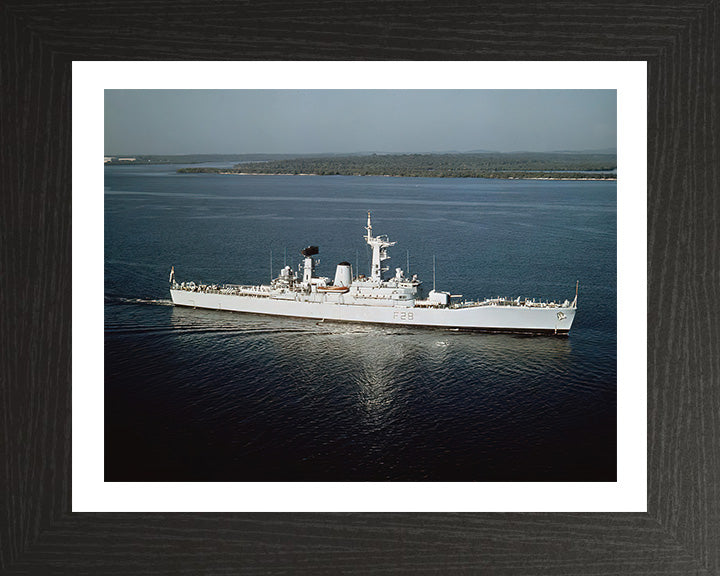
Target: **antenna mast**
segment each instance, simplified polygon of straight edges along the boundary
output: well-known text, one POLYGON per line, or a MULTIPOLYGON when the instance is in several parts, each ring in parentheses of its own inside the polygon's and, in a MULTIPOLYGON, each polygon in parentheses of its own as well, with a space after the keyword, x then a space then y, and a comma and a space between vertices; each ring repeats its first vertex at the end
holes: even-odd
POLYGON ((436 270, 435 255, 433 255, 433 291, 435 291, 436 283, 436 270))
POLYGON ((575 297, 571 306, 575 308, 577 307, 578 292, 579 286, 579 280, 577 280, 576 283, 576 292, 575 297))
POLYGON ((373 282, 382 282, 382 272, 388 269, 382 267, 382 262, 390 258, 387 254, 386 249, 397 244, 388 240, 387 235, 381 235, 373 238, 370 212, 368 212, 368 220, 366 228, 367 232, 366 241, 368 245, 372 248, 372 260, 370 277, 373 282))

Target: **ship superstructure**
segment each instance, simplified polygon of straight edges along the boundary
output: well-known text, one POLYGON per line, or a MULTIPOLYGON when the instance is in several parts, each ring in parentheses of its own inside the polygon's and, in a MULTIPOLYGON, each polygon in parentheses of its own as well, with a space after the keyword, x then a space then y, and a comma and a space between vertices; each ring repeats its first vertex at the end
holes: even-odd
POLYGON ((382 264, 389 259, 387 249, 395 245, 386 235, 374 236, 369 212, 364 240, 372 249, 370 275, 354 274, 351 265, 344 261, 337 265, 334 278, 315 276, 316 263, 313 257, 319 253, 318 246, 308 246, 301 251, 303 261, 297 273, 289 266, 285 266, 269 285, 202 284, 191 282, 176 283, 173 266, 170 276, 172 298, 174 305, 320 320, 432 327, 497 332, 568 334, 577 308, 577 283, 574 301, 561 303, 536 301, 525 298, 498 298, 473 301, 457 301, 451 293, 431 289, 426 296, 417 275, 410 277, 398 266, 393 277, 385 278, 388 268, 382 264))

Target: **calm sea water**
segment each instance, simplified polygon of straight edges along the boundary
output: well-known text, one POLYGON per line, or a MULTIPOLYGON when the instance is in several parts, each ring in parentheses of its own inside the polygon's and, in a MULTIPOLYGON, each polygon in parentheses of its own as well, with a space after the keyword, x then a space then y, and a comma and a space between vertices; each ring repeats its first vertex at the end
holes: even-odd
POLYGON ((119 481, 616 481, 616 182, 578 182, 358 177, 178 175, 177 166, 105 168, 105 480, 119 481), (390 268, 407 265, 431 288, 433 254, 437 261, 437 287, 470 299, 498 296, 573 299, 576 279, 580 281, 579 309, 569 338, 460 333, 448 331, 333 324, 172 307, 167 276, 174 265, 178 280, 263 284, 284 265, 298 265, 301 247, 320 245, 320 274, 333 277, 336 264, 345 259, 367 270, 369 253, 363 239, 367 210, 372 210, 375 234, 388 234, 398 245, 390 249, 390 268))

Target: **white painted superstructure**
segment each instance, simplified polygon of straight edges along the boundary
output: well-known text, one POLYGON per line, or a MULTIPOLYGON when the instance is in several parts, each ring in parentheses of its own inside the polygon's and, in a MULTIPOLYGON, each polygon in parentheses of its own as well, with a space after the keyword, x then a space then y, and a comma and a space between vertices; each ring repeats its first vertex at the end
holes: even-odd
POLYGON ((301 250, 304 258, 301 272, 296 275, 289 266, 284 267, 270 285, 209 285, 175 281, 174 267, 170 277, 172 301, 175 305, 279 316, 307 318, 324 321, 338 321, 490 331, 568 334, 577 308, 577 283, 574 302, 537 302, 533 300, 497 298, 474 301, 453 302, 451 293, 432 290, 424 297, 421 283, 415 274, 409 279, 401 268, 396 268, 393 278, 384 279, 383 261, 388 259, 387 248, 396 245, 385 236, 373 237, 370 213, 368 213, 365 241, 372 247, 371 272, 369 278, 363 275, 353 276, 350 264, 344 261, 338 265, 333 283, 329 278, 315 276, 315 263, 312 257, 320 252, 315 245, 301 250))

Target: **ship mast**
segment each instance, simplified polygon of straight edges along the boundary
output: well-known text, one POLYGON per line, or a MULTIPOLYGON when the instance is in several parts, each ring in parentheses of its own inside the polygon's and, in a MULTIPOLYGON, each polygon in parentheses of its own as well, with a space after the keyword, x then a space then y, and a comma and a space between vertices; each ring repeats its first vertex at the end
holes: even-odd
POLYGON ((382 282, 382 272, 388 269, 381 266, 381 262, 390 258, 387 254, 386 249, 396 244, 396 242, 390 242, 385 234, 374 238, 372 234, 371 214, 368 210, 368 217, 366 229, 367 231, 366 242, 371 246, 372 250, 371 280, 377 282, 382 282))
POLYGON ((573 301, 570 306, 572 308, 577 308, 578 291, 579 287, 579 280, 577 280, 576 283, 576 290, 575 297, 573 301))
POLYGON ((436 263, 435 256, 433 253, 433 291, 435 291, 436 285, 436 263))

